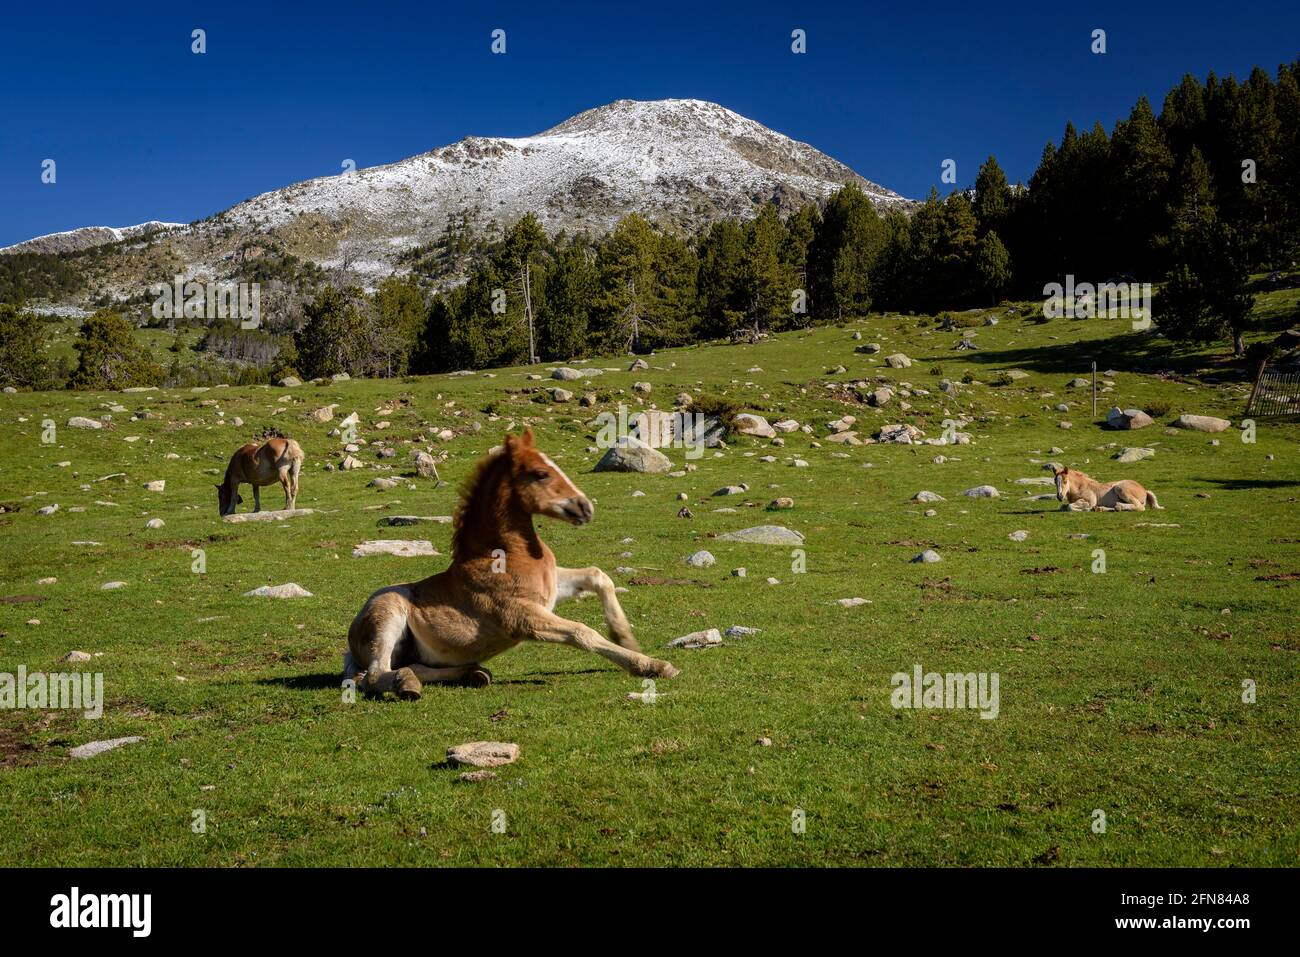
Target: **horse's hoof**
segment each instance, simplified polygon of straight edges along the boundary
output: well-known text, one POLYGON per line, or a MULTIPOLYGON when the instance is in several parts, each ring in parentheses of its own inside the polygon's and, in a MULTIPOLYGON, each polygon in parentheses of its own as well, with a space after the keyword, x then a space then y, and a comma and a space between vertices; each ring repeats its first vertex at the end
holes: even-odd
POLYGON ((656 677, 669 678, 673 678, 679 675, 679 669, 665 661, 657 661, 656 677))
POLYGON ((398 670, 394 690, 400 700, 418 700, 422 693, 422 683, 409 668, 398 670))
POLYGON ((481 688, 490 686, 492 679, 491 673, 485 669, 479 667, 475 667, 470 670, 462 680, 462 685, 475 688, 481 688))

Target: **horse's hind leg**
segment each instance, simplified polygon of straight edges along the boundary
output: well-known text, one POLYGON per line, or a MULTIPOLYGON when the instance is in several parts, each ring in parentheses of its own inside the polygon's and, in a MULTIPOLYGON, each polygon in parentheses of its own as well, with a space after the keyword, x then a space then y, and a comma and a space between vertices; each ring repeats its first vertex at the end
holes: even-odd
POLYGON ((355 648, 358 643, 368 651, 368 661, 363 686, 364 692, 379 695, 391 690, 404 700, 415 700, 421 696, 422 684, 410 667, 393 668, 393 659, 399 645, 406 633, 406 608, 400 596, 390 592, 371 599, 353 624, 352 630, 362 629, 356 643, 350 634, 350 643, 355 648))
POLYGON ((612 580, 599 568, 594 566, 580 569, 557 568, 557 602, 584 592, 595 592, 601 599, 604 616, 614 643, 637 653, 641 650, 618 600, 612 580))
POLYGON ((289 467, 287 466, 279 469, 279 481, 285 494, 285 509, 292 509, 294 502, 294 497, 292 493, 292 486, 289 467))
POLYGON ((255 483, 252 486, 255 504, 254 512, 260 512, 260 488, 255 483))

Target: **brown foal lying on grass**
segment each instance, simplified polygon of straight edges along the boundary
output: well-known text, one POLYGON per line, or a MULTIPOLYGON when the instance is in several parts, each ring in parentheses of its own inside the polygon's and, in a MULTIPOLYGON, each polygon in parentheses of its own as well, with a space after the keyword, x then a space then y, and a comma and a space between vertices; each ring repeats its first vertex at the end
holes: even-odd
POLYGON ((355 678, 360 689, 377 694, 392 690, 403 699, 419 699, 423 682, 452 682, 483 686, 492 679, 480 663, 527 640, 564 644, 602 655, 636 676, 673 677, 679 672, 671 664, 642 654, 608 576, 600 568, 562 569, 533 527, 533 515, 545 515, 581 526, 592 520, 593 505, 552 460, 535 448, 531 428, 520 436, 507 435, 503 447, 484 457, 462 491, 462 502, 454 523, 452 564, 447 570, 417 582, 390 586, 372 594, 350 626, 343 678, 355 678), (586 625, 554 614, 555 603, 586 592, 599 594, 612 642, 586 625))
POLYGON ((1149 506, 1154 509, 1163 510, 1153 492, 1147 490, 1136 481, 1126 480, 1110 483, 1098 482, 1082 472, 1064 467, 1058 470, 1053 468, 1058 500, 1064 503, 1063 509, 1080 510, 1099 510, 1103 511, 1144 510, 1149 506))
POLYGON ((235 452, 230 461, 223 482, 216 485, 220 512, 223 516, 235 513, 237 505, 243 502, 238 490, 240 483, 252 484, 255 503, 254 511, 260 511, 260 487, 280 482, 285 494, 285 509, 295 508, 299 475, 305 454, 295 440, 279 437, 269 439, 260 446, 254 443, 245 444, 235 452))

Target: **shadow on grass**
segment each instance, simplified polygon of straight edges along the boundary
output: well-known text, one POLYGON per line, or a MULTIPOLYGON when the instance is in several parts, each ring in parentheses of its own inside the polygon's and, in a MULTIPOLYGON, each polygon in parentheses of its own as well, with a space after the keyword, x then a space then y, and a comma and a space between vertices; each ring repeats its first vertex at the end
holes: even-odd
POLYGON ((1271 479, 1201 478, 1198 481, 1216 485, 1225 490, 1241 490, 1287 488, 1300 486, 1300 480, 1271 479))

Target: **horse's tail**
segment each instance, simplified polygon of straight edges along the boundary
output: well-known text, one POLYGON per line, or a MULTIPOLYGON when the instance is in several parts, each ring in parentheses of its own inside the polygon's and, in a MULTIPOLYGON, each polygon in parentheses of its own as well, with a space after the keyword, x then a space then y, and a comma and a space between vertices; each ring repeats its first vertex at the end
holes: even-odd
POLYGON ((1156 510, 1164 510, 1163 506, 1159 505, 1155 493, 1148 490, 1145 494, 1145 504, 1149 507, 1156 510))

